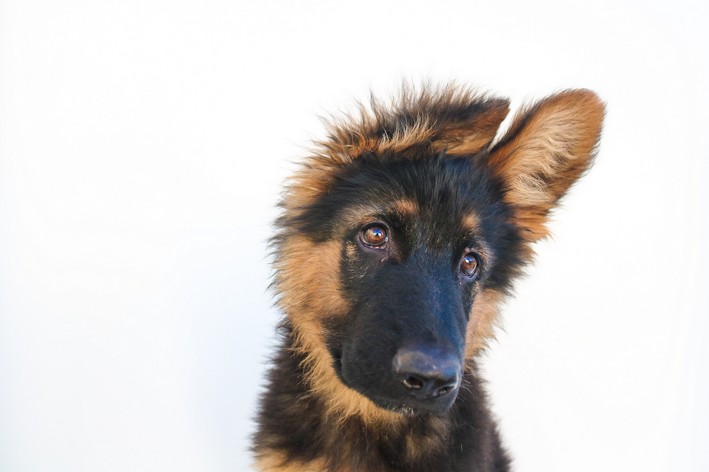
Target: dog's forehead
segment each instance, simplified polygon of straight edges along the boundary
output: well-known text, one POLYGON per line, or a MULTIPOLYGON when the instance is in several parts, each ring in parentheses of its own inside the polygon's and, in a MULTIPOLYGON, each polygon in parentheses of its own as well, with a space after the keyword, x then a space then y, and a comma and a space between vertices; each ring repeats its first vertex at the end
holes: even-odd
POLYGON ((470 205, 453 205, 440 202, 420 202, 412 198, 403 197, 390 200, 379 200, 375 202, 354 205, 346 209, 342 215, 341 221, 348 227, 356 227, 365 225, 379 220, 402 227, 413 226, 435 233, 446 231, 452 233, 475 234, 479 231, 481 218, 480 214, 470 205))
POLYGON ((351 225, 366 223, 378 217, 385 219, 391 218, 399 222, 416 223, 431 228, 446 229, 450 231, 474 233, 479 229, 481 220, 492 199, 488 177, 479 167, 463 160, 453 161, 438 157, 418 160, 370 161, 341 176, 340 185, 334 185, 324 198, 332 202, 333 197, 341 205, 339 213, 342 222, 351 225))

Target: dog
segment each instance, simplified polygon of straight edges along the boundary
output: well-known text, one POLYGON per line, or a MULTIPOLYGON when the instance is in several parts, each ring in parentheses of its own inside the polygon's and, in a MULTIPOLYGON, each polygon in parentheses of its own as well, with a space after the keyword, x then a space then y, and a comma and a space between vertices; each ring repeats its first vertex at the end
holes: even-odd
POLYGON ((273 288, 284 317, 279 326, 280 344, 272 362, 253 437, 253 451, 257 469, 264 472, 509 471, 511 462, 489 411, 476 360, 494 334, 500 302, 509 294, 512 282, 533 258, 533 244, 548 235, 547 217, 574 182, 588 170, 596 154, 605 111, 603 102, 589 89, 566 90, 517 111, 505 132, 498 132, 509 111, 509 101, 454 84, 442 86, 406 87, 390 104, 373 98, 368 106, 360 105, 359 114, 330 121, 327 138, 316 142, 313 152, 287 183, 272 243, 274 273, 273 288))

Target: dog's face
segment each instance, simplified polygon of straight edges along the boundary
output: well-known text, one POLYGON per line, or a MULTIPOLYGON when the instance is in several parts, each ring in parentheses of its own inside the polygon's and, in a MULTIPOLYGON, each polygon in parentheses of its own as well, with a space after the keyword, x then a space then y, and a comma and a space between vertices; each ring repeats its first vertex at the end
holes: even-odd
POLYGON ((506 101, 466 102, 468 112, 449 112, 463 105, 448 97, 425 96, 384 117, 380 112, 374 127, 363 121, 357 131, 341 132, 324 145, 330 155, 317 155, 298 176, 284 203, 287 212, 280 221, 281 233, 277 239, 276 284, 300 346, 309 359, 312 387, 330 397, 327 401, 343 410, 362 409, 367 400, 380 408, 405 413, 443 413, 453 404, 462 381, 465 362, 480 349, 491 332, 496 314, 496 303, 531 255, 529 244, 545 235, 546 214, 589 164, 600 129, 602 106, 590 92, 570 92, 550 98, 518 116, 507 135, 494 147, 489 146, 507 110, 506 101), (426 116, 428 129, 420 118, 411 119, 417 105, 428 115, 448 110, 449 115, 426 116), (346 136, 358 136, 357 143, 348 142, 346 136))
POLYGON ((442 156, 391 156, 384 161, 377 156, 363 156, 337 175, 331 191, 308 208, 303 230, 324 241, 336 241, 340 248, 338 283, 348 308, 343 314, 328 320, 325 340, 337 374, 343 383, 363 394, 381 406, 402 411, 425 410, 440 413, 451 405, 461 384, 466 348, 466 334, 477 292, 504 288, 519 260, 520 237, 515 226, 509 223, 512 211, 501 201, 502 185, 480 164, 485 158, 479 155, 457 158, 442 156))

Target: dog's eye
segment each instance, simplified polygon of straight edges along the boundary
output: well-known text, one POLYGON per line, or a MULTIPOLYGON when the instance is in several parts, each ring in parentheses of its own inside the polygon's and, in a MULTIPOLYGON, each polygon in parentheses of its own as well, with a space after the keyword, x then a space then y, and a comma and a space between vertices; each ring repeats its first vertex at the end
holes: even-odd
POLYGON ((478 273, 480 264, 478 255, 472 252, 467 252, 463 257, 460 264, 460 270, 463 275, 469 278, 475 277, 478 273))
POLYGON ((374 248, 380 248, 384 246, 388 240, 388 236, 386 228, 383 226, 374 224, 364 228, 360 234, 360 239, 362 243, 366 246, 374 248))

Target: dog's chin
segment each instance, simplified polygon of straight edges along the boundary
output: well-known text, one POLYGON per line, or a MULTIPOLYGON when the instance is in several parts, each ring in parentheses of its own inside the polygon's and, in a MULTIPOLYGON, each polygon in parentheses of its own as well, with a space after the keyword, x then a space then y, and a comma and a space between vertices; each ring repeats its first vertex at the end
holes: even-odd
POLYGON ((387 401, 375 400, 370 398, 377 406, 381 408, 401 415, 407 417, 415 417, 424 415, 431 414, 431 412, 409 405, 387 401))
POLYGON ((415 408, 410 406, 400 405, 388 402, 384 403, 380 402, 374 402, 378 406, 389 411, 399 414, 406 417, 414 417, 421 416, 421 411, 415 408))
POLYGON ((450 397, 443 401, 439 400, 421 401, 395 400, 378 396, 363 394, 375 404, 379 407, 389 411, 401 414, 407 417, 426 416, 430 415, 437 416, 443 416, 450 410, 455 401, 458 391, 449 393, 450 397))

